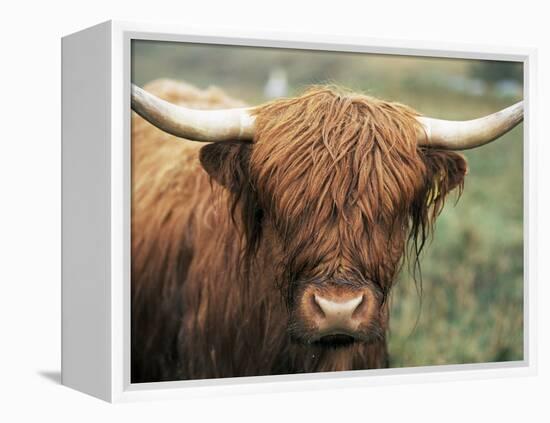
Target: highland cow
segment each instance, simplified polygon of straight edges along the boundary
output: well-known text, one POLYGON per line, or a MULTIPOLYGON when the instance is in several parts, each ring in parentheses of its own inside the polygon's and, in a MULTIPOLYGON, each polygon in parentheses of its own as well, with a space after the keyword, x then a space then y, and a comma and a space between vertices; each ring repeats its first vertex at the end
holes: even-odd
POLYGON ((450 191, 461 192, 467 167, 464 157, 453 151, 475 147, 496 139, 523 120, 522 103, 484 118, 466 122, 451 122, 422 117, 409 107, 327 87, 313 87, 297 98, 281 99, 250 109, 216 89, 204 92, 172 81, 156 81, 143 90, 133 87, 132 108, 147 120, 135 115, 132 124, 132 162, 133 182, 132 213, 132 382, 142 382, 379 368, 387 367, 388 298, 394 279, 408 256, 415 264, 450 191))

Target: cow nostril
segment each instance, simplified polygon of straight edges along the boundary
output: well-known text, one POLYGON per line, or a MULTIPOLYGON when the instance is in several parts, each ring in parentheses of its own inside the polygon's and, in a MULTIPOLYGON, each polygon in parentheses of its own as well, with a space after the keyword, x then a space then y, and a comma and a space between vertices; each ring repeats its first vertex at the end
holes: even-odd
POLYGON ((324 318, 326 317, 325 313, 323 309, 319 303, 317 295, 316 294, 311 297, 311 301, 312 309, 314 310, 315 314, 322 318, 324 318))

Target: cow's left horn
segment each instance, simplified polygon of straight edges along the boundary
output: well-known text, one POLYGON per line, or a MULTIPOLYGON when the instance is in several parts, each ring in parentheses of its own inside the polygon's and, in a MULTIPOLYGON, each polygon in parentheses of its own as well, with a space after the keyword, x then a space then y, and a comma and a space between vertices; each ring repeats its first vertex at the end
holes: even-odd
POLYGON ((131 107, 135 112, 155 126, 173 135, 194 141, 209 142, 236 141, 252 141, 254 133, 254 118, 248 108, 241 108, 218 110, 197 110, 175 105, 159 98, 132 84, 131 107))
POLYGON ((428 117, 418 117, 417 119, 422 125, 424 130, 419 135, 418 144, 430 147, 439 148, 449 150, 465 150, 481 146, 490 142, 500 137, 523 121, 524 110, 523 105, 523 100, 507 108, 487 116, 477 119, 466 121, 450 121, 430 118, 428 117))

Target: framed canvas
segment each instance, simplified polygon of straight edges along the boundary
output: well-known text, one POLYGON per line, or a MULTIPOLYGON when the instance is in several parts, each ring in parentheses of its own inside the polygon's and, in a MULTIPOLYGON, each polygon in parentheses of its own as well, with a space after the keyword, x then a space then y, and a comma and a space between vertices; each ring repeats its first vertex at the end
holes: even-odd
POLYGON ((62 245, 62 384, 109 401, 290 390, 527 375, 536 371, 534 328, 535 321, 534 204, 534 142, 531 132, 536 54, 533 50, 475 45, 443 45, 433 42, 341 38, 329 35, 208 32, 195 28, 110 21, 62 38, 62 245))

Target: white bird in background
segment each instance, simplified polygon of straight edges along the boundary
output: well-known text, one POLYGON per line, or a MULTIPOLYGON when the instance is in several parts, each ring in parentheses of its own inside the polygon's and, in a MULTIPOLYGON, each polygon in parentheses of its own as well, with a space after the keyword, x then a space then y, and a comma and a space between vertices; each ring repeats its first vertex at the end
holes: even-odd
POLYGON ((264 88, 264 96, 268 99, 272 99, 286 96, 288 92, 288 84, 286 71, 282 68, 275 68, 270 71, 268 80, 264 88))

